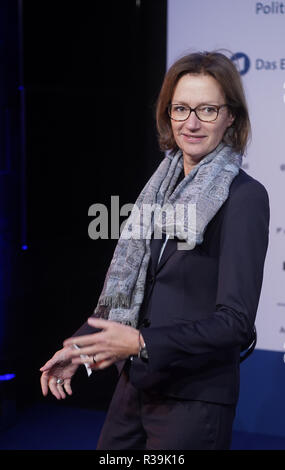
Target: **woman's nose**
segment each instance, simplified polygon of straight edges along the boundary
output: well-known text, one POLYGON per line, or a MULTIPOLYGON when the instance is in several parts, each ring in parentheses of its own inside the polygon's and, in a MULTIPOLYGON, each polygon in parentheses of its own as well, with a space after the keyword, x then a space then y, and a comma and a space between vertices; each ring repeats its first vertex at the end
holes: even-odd
POLYGON ((201 126, 201 122, 197 117, 194 111, 193 110, 190 114, 190 115, 186 121, 185 122, 185 126, 186 124, 187 128, 194 130, 195 129, 199 129, 201 126))

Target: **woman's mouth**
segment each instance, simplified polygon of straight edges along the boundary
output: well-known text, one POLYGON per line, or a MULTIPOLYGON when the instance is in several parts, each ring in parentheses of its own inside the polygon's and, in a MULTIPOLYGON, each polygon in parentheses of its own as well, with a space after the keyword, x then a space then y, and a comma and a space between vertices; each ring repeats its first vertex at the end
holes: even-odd
POLYGON ((207 136, 201 136, 182 134, 183 139, 188 142, 195 143, 199 143, 207 136))

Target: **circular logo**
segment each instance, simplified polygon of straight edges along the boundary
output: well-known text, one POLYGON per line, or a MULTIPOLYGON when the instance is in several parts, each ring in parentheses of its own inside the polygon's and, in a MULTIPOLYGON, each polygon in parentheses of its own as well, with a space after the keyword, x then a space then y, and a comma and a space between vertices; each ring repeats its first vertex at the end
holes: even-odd
POLYGON ((250 60, 248 56, 244 53, 240 52, 236 52, 231 58, 232 62, 234 62, 241 76, 247 73, 250 67, 250 60))

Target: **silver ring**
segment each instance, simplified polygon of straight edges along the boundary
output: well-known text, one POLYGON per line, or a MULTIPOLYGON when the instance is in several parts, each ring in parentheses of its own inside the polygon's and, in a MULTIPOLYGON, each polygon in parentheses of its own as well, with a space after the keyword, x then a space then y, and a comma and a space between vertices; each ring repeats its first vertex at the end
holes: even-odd
POLYGON ((64 382, 64 380, 60 378, 59 377, 56 381, 57 386, 58 385, 62 385, 64 382))
POLYGON ((96 362, 95 356, 94 354, 93 359, 94 364, 96 364, 97 360, 96 362))

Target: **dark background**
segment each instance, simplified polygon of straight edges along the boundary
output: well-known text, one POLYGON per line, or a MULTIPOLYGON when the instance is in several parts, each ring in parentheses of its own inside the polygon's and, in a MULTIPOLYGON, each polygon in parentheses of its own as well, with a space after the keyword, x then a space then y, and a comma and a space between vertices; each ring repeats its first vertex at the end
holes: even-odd
MULTIPOLYGON (((1 1, 2 62, 5 68, 0 105, 3 117, 8 108, 13 122, 2 141, 1 204, 1 249, 3 285, 1 292, 1 312, 2 337, 0 363, 2 372, 16 372, 17 400, 20 407, 41 399, 38 370, 62 345, 62 341, 73 333, 93 311, 102 288, 104 278, 117 240, 91 240, 88 236, 88 226, 92 219, 87 212, 93 203, 103 203, 110 209, 111 195, 120 195, 120 205, 133 202, 163 156, 158 147, 155 126, 155 105, 166 68, 166 0, 82 1, 53 0, 41 2, 35 0, 11 1, 1 1), (4 172, 6 156, 9 162, 8 172, 4 172), (24 243, 29 247, 26 251, 21 248, 24 243)), ((87 379, 84 370, 75 379, 75 395, 65 403, 106 409, 116 381, 116 370, 114 366, 87 379)))

